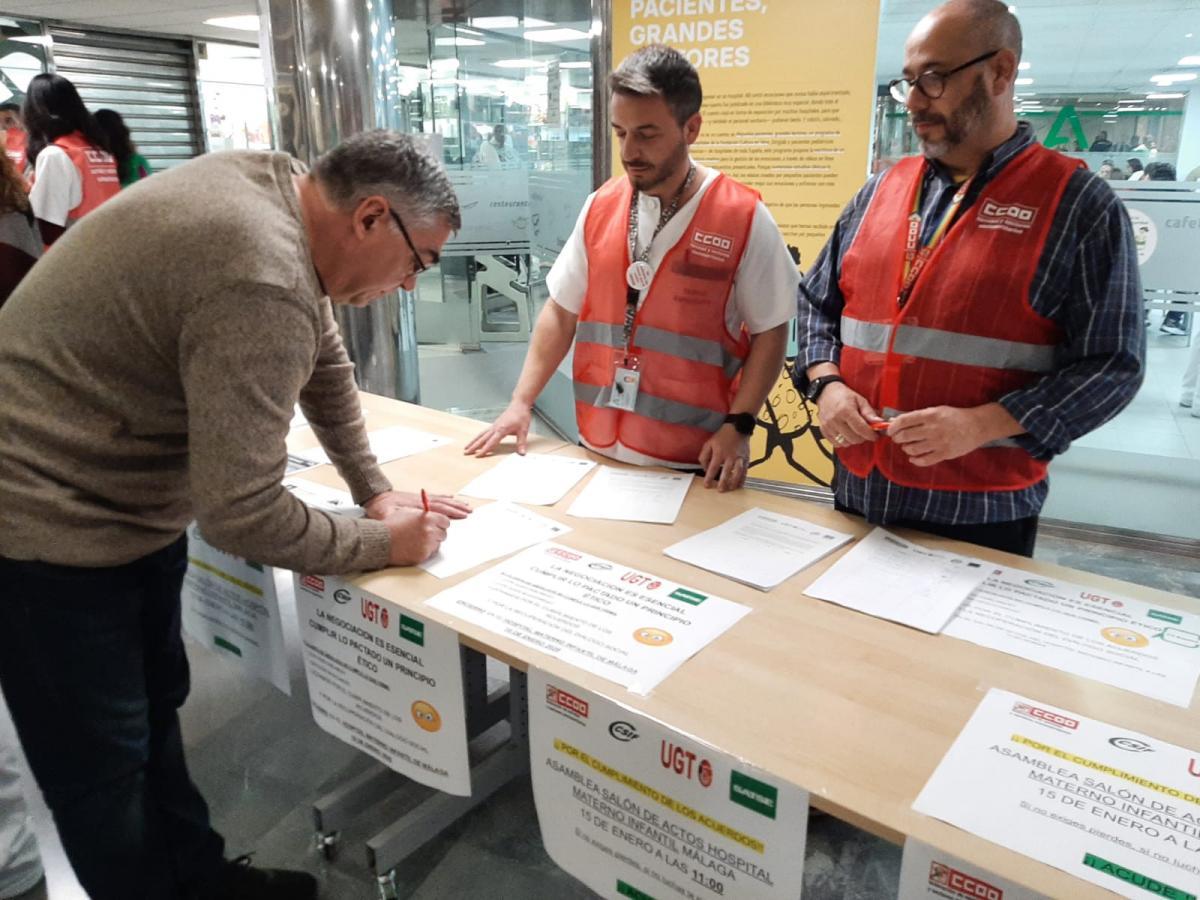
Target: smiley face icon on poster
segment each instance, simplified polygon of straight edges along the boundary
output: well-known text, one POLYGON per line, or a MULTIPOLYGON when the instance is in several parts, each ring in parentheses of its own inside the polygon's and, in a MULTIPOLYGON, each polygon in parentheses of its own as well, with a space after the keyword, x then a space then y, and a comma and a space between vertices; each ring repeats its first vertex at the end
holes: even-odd
POLYGON ((1101 630, 1101 636, 1110 642, 1127 648, 1140 648, 1148 646, 1149 640, 1146 636, 1136 631, 1121 627, 1108 627, 1101 630))
POLYGON ((667 631, 657 628, 646 627, 637 629, 633 634, 635 640, 640 643, 649 646, 659 647, 669 645, 673 640, 673 636, 667 631))
POLYGON ((411 705, 411 712, 414 723, 423 730, 431 733, 439 731, 442 723, 440 715, 434 706, 423 700, 418 700, 411 705))

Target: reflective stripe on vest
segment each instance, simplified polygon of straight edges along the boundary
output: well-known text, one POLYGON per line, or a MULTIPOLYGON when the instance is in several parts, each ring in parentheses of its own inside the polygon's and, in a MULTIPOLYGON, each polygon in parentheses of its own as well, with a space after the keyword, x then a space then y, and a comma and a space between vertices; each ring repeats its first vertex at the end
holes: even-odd
MULTIPOLYGON (((892 352, 901 355, 964 365, 1042 373, 1054 371, 1057 351, 1054 346, 1010 341, 931 328, 903 324, 898 327, 892 352)), ((887 353, 893 326, 886 323, 868 322, 843 316, 841 323, 841 336, 844 346, 875 353, 887 353)))
MULTIPOLYGON (((732 378, 740 369, 743 363, 742 358, 728 352, 720 342, 684 335, 647 325, 642 325, 636 331, 636 343, 640 349, 651 350, 688 360, 721 367, 728 378, 732 378)), ((623 327, 600 322, 578 322, 575 340, 623 349, 623 327)))
MULTIPOLYGON (((639 391, 635 404, 634 412, 639 415, 669 424, 690 426, 714 433, 724 423, 724 414, 712 410, 658 397, 639 391)), ((574 395, 576 402, 600 409, 606 409, 610 388, 575 382, 574 395)))

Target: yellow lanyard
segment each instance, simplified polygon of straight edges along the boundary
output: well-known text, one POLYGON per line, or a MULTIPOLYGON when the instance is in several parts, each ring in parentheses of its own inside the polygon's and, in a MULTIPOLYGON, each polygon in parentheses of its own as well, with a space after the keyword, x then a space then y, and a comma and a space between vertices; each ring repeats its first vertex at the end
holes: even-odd
POLYGON ((922 220, 921 211, 923 184, 918 185, 914 200, 913 209, 908 219, 908 230, 905 248, 904 271, 903 283, 897 298, 897 305, 902 308, 908 301, 916 281, 953 222, 958 210, 966 195, 973 180, 973 176, 964 182, 956 192, 940 223, 924 246, 920 245, 920 236, 922 220))

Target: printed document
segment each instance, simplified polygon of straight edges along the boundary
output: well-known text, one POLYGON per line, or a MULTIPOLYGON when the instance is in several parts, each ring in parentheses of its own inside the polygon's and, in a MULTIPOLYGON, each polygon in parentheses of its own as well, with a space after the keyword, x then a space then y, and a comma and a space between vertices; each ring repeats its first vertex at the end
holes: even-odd
POLYGON ((754 508, 720 525, 665 548, 665 555, 763 590, 768 590, 852 540, 853 535, 822 528, 803 519, 754 508))
POLYGON ((675 522, 693 479, 689 474, 650 472, 602 466, 566 512, 570 515, 580 517, 671 524, 675 522))
MULTIPOLYGON (((409 456, 450 443, 451 439, 404 426, 394 426, 369 433, 368 437, 371 450, 381 465, 391 461, 409 456)), ((317 464, 326 464, 331 461, 322 447, 316 447, 294 454, 317 464)))
POLYGON ((430 606, 613 681, 637 693, 647 693, 674 670, 750 612, 750 608, 550 541, 530 548, 426 600, 430 606))
POLYGON ((436 554, 418 566, 439 578, 447 578, 486 562, 570 532, 571 527, 507 502, 496 502, 476 508, 467 518, 451 521, 447 537, 436 554))
POLYGON ((990 689, 915 801, 913 809, 1127 897, 1194 898, 1200 890, 1200 751, 1170 744, 1144 734, 997 689, 990 689))
POLYGON ((584 477, 596 466, 594 462, 584 459, 530 453, 525 455, 510 455, 470 482, 458 493, 477 498, 511 501, 524 504, 548 506, 556 504, 584 477))
POLYGON ((1017 569, 1003 568, 995 569, 944 628, 947 635, 1183 707, 1190 706, 1200 671, 1200 615, 1162 606, 1017 569))
POLYGON ((307 505, 328 512, 361 518, 364 514, 364 510, 355 504, 351 495, 347 492, 305 479, 296 477, 284 478, 283 487, 307 505))
POLYGON ((995 567, 979 559, 924 547, 903 539, 877 527, 806 589, 808 595, 932 633, 938 633, 967 597, 995 567))

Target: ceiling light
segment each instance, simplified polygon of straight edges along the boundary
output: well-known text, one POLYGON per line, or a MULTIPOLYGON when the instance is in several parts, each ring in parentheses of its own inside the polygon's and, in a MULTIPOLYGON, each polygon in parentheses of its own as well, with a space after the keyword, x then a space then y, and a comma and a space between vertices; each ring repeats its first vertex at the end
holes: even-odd
POLYGON ((482 46, 486 44, 486 41, 472 38, 454 37, 439 37, 435 39, 435 46, 482 46))
POLYGON ((1189 55, 1180 59, 1177 64, 1179 66, 1200 66, 1200 55, 1189 55))
POLYGON ((1183 93, 1147 93, 1147 99, 1157 99, 1161 100, 1170 99, 1181 99, 1187 96, 1183 93))
POLYGON ((524 31, 524 38, 531 41, 540 42, 552 42, 582 40, 588 40, 591 36, 586 32, 566 27, 535 31, 524 31))
POLYGON ((47 35, 21 35, 5 38, 3 39, 16 42, 36 44, 47 46, 52 46, 53 41, 51 37, 47 35))
POLYGON ((1135 112, 1146 111, 1146 107, 1142 106, 1140 107, 1126 107, 1121 110, 1121 112, 1135 112))
POLYGON ((259 15, 240 15, 238 16, 218 17, 205 20, 204 24, 212 26, 237 30, 257 32, 260 28, 259 15))
POLYGON ((523 26, 527 28, 537 28, 554 27, 556 23, 546 21, 531 17, 520 18, 515 16, 491 16, 487 17, 470 18, 469 24, 475 28, 490 29, 515 29, 523 26))
POLYGON ((1196 73, 1163 73, 1151 77, 1151 81, 1164 86, 1170 85, 1179 82, 1193 81, 1198 77, 1196 73))
POLYGON ((1132 98, 1130 99, 1123 99, 1117 100, 1118 104, 1139 104, 1144 101, 1140 98, 1132 98))
POLYGON ((538 68, 544 64, 539 61, 531 59, 507 59, 496 61, 492 65, 501 68, 538 68))
POLYGON ((573 61, 571 62, 564 62, 560 63, 560 69, 578 69, 591 68, 591 62, 587 61, 573 61))
POLYGON ((1030 69, 1032 65, 1031 62, 1023 61, 1018 64, 1018 69, 1022 71, 1026 71, 1030 69))
POLYGON ((1025 78, 1017 78, 1014 83, 1017 85, 1023 86, 1030 85, 1034 83, 1034 79, 1027 77, 1025 78))

